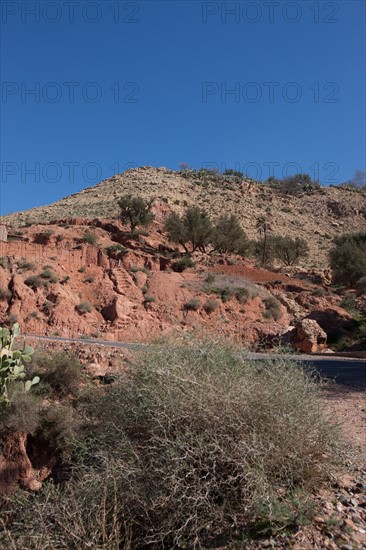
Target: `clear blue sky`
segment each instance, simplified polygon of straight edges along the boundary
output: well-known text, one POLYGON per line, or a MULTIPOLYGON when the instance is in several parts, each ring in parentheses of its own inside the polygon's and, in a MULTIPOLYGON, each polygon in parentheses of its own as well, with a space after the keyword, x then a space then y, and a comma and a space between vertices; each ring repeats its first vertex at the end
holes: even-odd
POLYGON ((276 2, 221 2, 140 0, 136 1, 2 1, 2 55, 1 214, 46 204, 90 186, 130 166, 143 165, 166 166, 177 170, 182 161, 196 167, 208 165, 242 169, 254 177, 265 179, 270 175, 270 164, 276 177, 298 171, 297 167, 326 183, 338 183, 351 178, 356 169, 365 170, 365 4, 364 0, 276 2))

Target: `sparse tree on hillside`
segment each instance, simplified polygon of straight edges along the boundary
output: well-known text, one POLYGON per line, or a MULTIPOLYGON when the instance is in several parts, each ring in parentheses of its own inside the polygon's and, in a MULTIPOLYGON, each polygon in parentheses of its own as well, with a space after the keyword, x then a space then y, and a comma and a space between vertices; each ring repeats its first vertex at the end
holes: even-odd
POLYGON ((213 247, 213 252, 217 251, 221 253, 236 253, 244 255, 248 250, 249 244, 248 240, 235 215, 224 215, 220 216, 212 232, 211 243, 213 247))
POLYGON ((297 237, 293 239, 287 236, 272 236, 271 239, 271 248, 273 248, 273 254, 275 258, 283 262, 287 266, 293 265, 297 263, 301 258, 307 257, 309 251, 309 247, 304 239, 297 237))
POLYGON ((264 237, 260 240, 254 243, 254 252, 256 256, 260 258, 262 264, 264 265, 276 260, 277 260, 287 266, 294 265, 302 258, 306 258, 309 251, 309 247, 304 239, 297 237, 293 239, 287 236, 271 235, 267 235, 264 249, 264 237))
POLYGON ((170 241, 181 245, 187 253, 192 253, 198 250, 205 252, 206 248, 210 241, 212 233, 212 224, 207 212, 197 206, 187 208, 183 216, 179 216, 177 213, 173 213, 166 219, 165 226, 170 241), (189 250, 188 244, 191 245, 189 250))
POLYGON ((330 263, 334 282, 349 287, 354 287, 359 279, 366 275, 366 231, 361 233, 345 234, 335 238, 333 247, 330 251, 330 263))
POLYGON ((119 199, 118 204, 120 208, 120 217, 123 222, 130 224, 132 233, 138 226, 148 226, 153 221, 154 215, 151 210, 153 204, 153 200, 147 201, 141 197, 134 197, 130 195, 124 195, 119 199))

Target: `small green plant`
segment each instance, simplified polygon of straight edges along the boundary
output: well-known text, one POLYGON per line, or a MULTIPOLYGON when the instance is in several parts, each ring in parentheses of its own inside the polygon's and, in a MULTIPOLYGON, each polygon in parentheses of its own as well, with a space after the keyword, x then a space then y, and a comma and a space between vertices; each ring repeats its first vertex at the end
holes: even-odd
POLYGON ((98 239, 96 235, 88 231, 86 231, 81 240, 82 240, 82 242, 93 245, 96 245, 98 239))
POLYGON ((213 284, 215 280, 215 275, 211 273, 208 273, 204 280, 205 283, 209 284, 213 284))
POLYGON ((242 304, 246 304, 252 297, 252 295, 250 289, 243 287, 244 288, 239 288, 235 290, 235 296, 238 301, 242 304))
POLYGON ((263 316, 268 319, 273 319, 276 321, 280 319, 281 315, 280 305, 278 301, 273 297, 268 297, 263 300, 263 302, 265 306, 265 310, 263 316))
POLYGON ((186 311, 196 311, 200 308, 200 304, 201 305, 199 300, 195 298, 194 298, 190 300, 183 305, 183 309, 186 311))
POLYGON ((89 313, 93 310, 93 306, 87 301, 83 301, 85 302, 82 302, 76 306, 76 310, 81 314, 89 313))
POLYGON ((94 282, 95 278, 92 276, 88 277, 84 280, 85 283, 89 283, 90 284, 94 282))
POLYGON ((231 299, 235 292, 233 288, 229 287, 208 287, 207 290, 208 293, 213 293, 219 295, 223 303, 225 303, 231 299))
POLYGON ((57 283, 58 279, 57 277, 52 270, 48 267, 44 269, 44 270, 40 275, 41 278, 46 280, 53 284, 57 283))
POLYGON ((32 313, 31 311, 30 317, 31 317, 39 321, 41 321, 41 319, 38 313, 39 312, 34 311, 32 313))
POLYGON ((312 295, 316 297, 321 297, 325 295, 326 293, 325 289, 319 287, 314 289, 313 288, 312 295))
POLYGON ((156 302, 156 297, 150 296, 148 296, 144 298, 144 303, 152 303, 156 302))
POLYGON ((215 300, 211 299, 213 300, 209 300, 204 303, 203 308, 206 313, 209 314, 213 312, 219 307, 219 303, 215 300))
POLYGON ((4 269, 8 269, 9 267, 9 263, 8 258, 4 257, 0 257, 0 267, 2 267, 4 269))
POLYGON ((106 253, 118 253, 125 254, 128 252, 128 248, 125 247, 120 244, 116 243, 117 244, 111 245, 105 249, 106 253))
POLYGON ((86 272, 86 268, 83 266, 79 268, 78 271, 80 273, 84 273, 86 272))
POLYGON ((26 279, 25 278, 24 284, 28 286, 34 290, 47 286, 47 281, 43 279, 39 276, 37 275, 33 275, 35 276, 31 276, 26 279))
POLYGON ((182 272, 186 270, 184 269, 196 267, 195 266, 195 262, 188 256, 186 256, 174 262, 172 262, 172 267, 173 271, 178 272, 182 272))
POLYGON ((340 307, 341 307, 351 314, 353 314, 357 312, 357 304, 356 299, 354 295, 350 293, 346 293, 348 294, 345 294, 341 302, 340 303, 340 307))
POLYGON ((0 301, 4 301, 9 302, 12 296, 12 294, 10 290, 6 288, 1 288, 0 286, 0 301))
POLYGON ((37 376, 30 380, 24 381, 25 375, 23 363, 27 363, 31 361, 31 356, 35 350, 29 346, 24 346, 23 350, 14 350, 13 348, 16 337, 20 334, 19 326, 17 323, 11 329, 1 328, 0 331, 0 405, 7 406, 11 403, 12 398, 18 393, 28 392, 34 384, 38 384, 39 380, 37 376))
POLYGON ((70 280, 70 276, 65 276, 62 280, 61 278, 60 284, 64 284, 70 280))
POLYGON ((18 260, 17 265, 18 269, 20 269, 23 271, 34 270, 35 268, 35 264, 32 262, 25 260, 27 259, 21 258, 23 259, 18 260))

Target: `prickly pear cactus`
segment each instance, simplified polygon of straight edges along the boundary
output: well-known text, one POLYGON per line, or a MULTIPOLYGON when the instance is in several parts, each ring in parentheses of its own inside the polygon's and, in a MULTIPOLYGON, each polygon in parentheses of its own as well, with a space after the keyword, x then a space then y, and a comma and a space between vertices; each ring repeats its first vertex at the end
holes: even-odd
POLYGON ((31 380, 24 381, 25 375, 23 363, 27 363, 31 361, 31 356, 34 352, 33 348, 29 346, 24 346, 23 350, 13 350, 14 342, 19 333, 19 325, 17 322, 10 330, 6 328, 0 328, 0 407, 8 406, 11 402, 11 398, 9 392, 10 386, 12 390, 11 394, 13 395, 18 392, 28 392, 32 386, 39 382, 38 375, 31 380))

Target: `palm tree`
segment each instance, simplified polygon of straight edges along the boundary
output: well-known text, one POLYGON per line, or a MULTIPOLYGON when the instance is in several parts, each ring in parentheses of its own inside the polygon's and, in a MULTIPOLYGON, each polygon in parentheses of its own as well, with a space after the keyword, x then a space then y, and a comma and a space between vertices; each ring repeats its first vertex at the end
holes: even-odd
POLYGON ((261 216, 257 218, 256 223, 256 227, 261 237, 263 234, 263 239, 262 258, 262 262, 263 266, 265 264, 267 247, 267 233, 270 228, 268 220, 263 216, 261 216))

